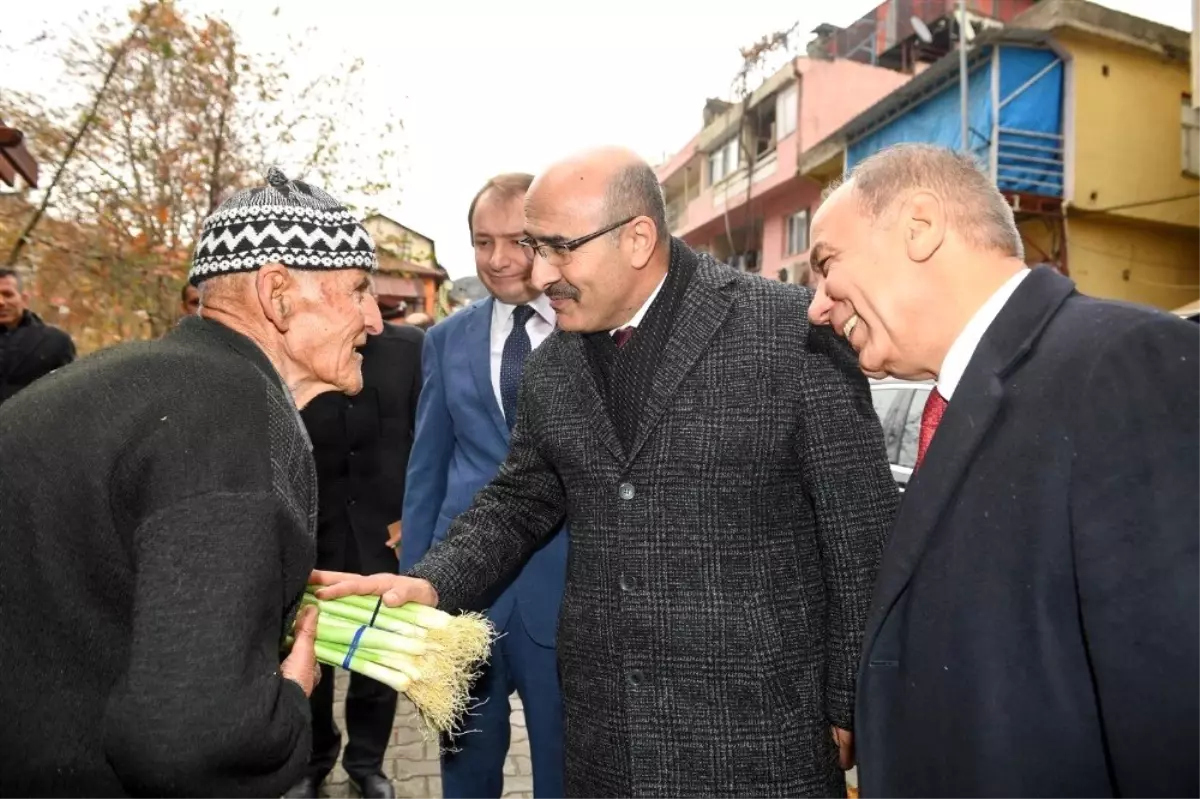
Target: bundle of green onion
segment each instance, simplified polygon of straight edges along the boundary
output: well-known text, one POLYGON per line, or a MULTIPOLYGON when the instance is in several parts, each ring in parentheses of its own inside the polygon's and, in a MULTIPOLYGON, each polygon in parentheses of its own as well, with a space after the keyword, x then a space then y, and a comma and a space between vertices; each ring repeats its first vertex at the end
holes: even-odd
POLYGON ((476 613, 453 615, 412 602, 393 609, 381 604, 375 596, 349 596, 332 600, 319 600, 315 595, 316 586, 309 586, 302 603, 315 605, 320 610, 315 648, 318 662, 366 675, 407 695, 433 733, 452 732, 467 707, 470 686, 486 658, 496 633, 488 619, 476 613))

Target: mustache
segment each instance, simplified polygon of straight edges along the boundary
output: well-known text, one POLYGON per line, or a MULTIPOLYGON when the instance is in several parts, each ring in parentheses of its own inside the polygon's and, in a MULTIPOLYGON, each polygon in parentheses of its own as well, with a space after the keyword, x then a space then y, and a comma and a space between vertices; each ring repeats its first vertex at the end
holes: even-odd
POLYGON ((544 293, 550 300, 578 300, 580 296, 579 290, 565 281, 561 281, 546 288, 544 293))

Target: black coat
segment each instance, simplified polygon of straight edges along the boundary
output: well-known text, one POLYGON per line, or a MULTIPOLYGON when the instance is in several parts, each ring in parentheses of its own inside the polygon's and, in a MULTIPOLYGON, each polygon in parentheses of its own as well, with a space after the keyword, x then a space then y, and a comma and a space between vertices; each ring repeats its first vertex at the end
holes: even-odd
POLYGON ((0 679, 0 796, 236 796, 279 796, 299 779, 307 766, 311 736, 310 705, 299 685, 280 676, 280 647, 314 564, 317 486, 308 442, 294 405, 271 362, 253 342, 215 322, 190 317, 160 340, 119 345, 82 359, 34 383, 0 408, 0 679))
POLYGON ((829 725, 851 726, 857 658, 876 565, 898 501, 868 389, 852 352, 825 328, 810 328, 806 314, 812 292, 736 272, 673 241, 671 269, 695 270, 679 301, 628 448, 605 407, 581 335, 558 331, 528 357, 509 457, 497 476, 413 571, 432 582, 444 607, 461 607, 516 568, 567 517, 571 550, 557 638, 565 719, 565 783, 569 796, 827 796, 845 792, 829 725))
POLYGON ((387 546, 388 524, 401 519, 407 466, 413 440, 416 410, 421 386, 421 353, 424 335, 417 327, 385 324, 383 333, 369 337, 362 351, 364 388, 354 397, 334 392, 319 395, 301 413, 313 443, 319 485, 318 568, 372 573, 397 570, 396 553, 387 546))
POLYGON ((74 344, 69 335, 60 329, 45 324, 38 315, 30 311, 25 311, 22 321, 13 331, 0 331, 0 405, 20 390, 52 371, 73 361, 76 355, 74 344))
POLYGON ((1040 268, 1026 278, 987 331, 953 396, 927 454, 908 489, 882 565, 866 635, 858 696, 856 736, 863 796, 1197 796, 1198 733, 1198 505, 1200 414, 1200 328, 1161 312, 1079 296, 1069 279, 1040 268))

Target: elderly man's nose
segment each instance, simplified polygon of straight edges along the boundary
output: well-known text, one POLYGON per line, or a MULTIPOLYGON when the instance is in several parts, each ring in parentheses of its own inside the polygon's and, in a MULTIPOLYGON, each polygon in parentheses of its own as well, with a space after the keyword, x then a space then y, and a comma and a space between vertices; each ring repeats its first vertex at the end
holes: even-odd
POLYGON ((372 296, 368 296, 364 303, 364 325, 367 332, 372 335, 377 335, 381 333, 383 329, 383 322, 381 314, 376 298, 372 296))

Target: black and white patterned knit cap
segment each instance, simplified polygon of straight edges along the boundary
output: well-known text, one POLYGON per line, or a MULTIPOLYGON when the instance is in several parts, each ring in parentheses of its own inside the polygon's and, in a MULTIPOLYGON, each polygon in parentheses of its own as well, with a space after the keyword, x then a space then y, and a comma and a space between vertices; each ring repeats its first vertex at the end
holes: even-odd
POLYGON ((277 167, 270 167, 267 177, 268 185, 240 191, 225 201, 204 221, 188 278, 194 286, 216 275, 254 271, 268 263, 279 263, 293 269, 327 270, 356 268, 374 272, 377 267, 375 246, 368 232, 346 208, 323 190, 299 180, 290 180, 277 167))

